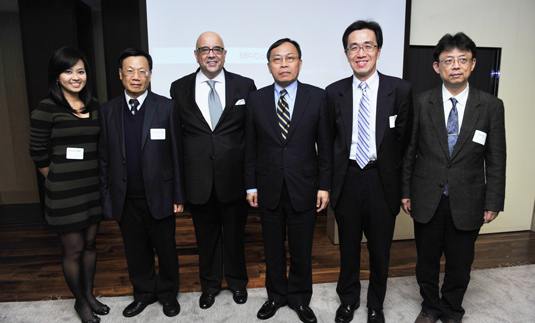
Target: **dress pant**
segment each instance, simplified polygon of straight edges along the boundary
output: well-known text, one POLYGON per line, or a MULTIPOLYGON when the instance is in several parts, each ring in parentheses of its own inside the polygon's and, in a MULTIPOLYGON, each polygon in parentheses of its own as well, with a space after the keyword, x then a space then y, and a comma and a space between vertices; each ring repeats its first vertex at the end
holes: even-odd
POLYGON ((126 198, 123 214, 119 224, 123 239, 128 269, 129 277, 134 289, 134 300, 147 302, 156 299, 162 302, 169 302, 177 298, 179 286, 178 258, 176 248, 175 233, 176 229, 175 216, 171 215, 162 219, 155 219, 150 212, 146 198, 126 198), (154 250, 158 256, 159 273, 155 273, 155 265, 154 250))
POLYGON ((389 266, 390 253, 396 217, 392 212, 389 206, 385 195, 377 168, 363 170, 355 164, 350 164, 347 169, 344 184, 338 201, 334 211, 338 226, 341 262, 339 279, 336 289, 342 303, 346 305, 357 305, 360 301, 361 286, 359 278, 360 274, 361 249, 362 233, 366 235, 370 264, 370 279, 367 297, 367 307, 374 310, 382 310, 386 291, 389 266))
POLYGON ((231 290, 245 290, 248 282, 245 254, 245 228, 248 212, 248 205, 245 198, 227 203, 220 202, 214 189, 212 189, 211 196, 206 204, 190 204, 190 208, 194 225, 199 253, 199 267, 201 287, 203 292, 213 294, 220 292, 223 275, 223 266, 226 281, 231 290))
POLYGON ((292 207, 286 185, 283 185, 280 202, 276 209, 269 209, 260 206, 260 212, 266 264, 266 287, 269 300, 284 304, 288 304, 293 307, 309 304, 312 294, 312 267, 311 262, 313 238, 317 214, 314 204, 310 209, 303 212, 296 212, 292 207), (287 277, 286 238, 286 232, 288 236, 288 245, 290 257, 290 269, 287 277))
POLYGON ((448 196, 443 195, 435 213, 430 222, 424 224, 414 221, 415 236, 418 258, 416 266, 416 276, 423 299, 422 308, 426 313, 436 316, 442 316, 448 319, 460 320, 465 312, 462 306, 462 301, 470 279, 471 266, 473 262, 475 245, 479 230, 462 231, 456 228, 453 222, 448 196), (440 260, 443 252, 446 259, 444 280, 441 290, 442 298, 439 294, 439 284, 440 260))

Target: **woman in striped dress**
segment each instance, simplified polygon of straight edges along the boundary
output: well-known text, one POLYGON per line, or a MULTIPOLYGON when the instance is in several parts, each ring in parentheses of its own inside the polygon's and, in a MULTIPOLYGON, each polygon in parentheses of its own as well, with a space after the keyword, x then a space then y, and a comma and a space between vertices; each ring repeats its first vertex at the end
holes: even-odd
POLYGON ((47 226, 50 230, 57 232, 63 248, 63 272, 67 283, 75 298, 74 308, 83 322, 100 322, 100 318, 93 314, 108 315, 109 307, 99 302, 93 295, 93 284, 96 265, 96 253, 95 242, 100 222, 103 218, 100 201, 97 147, 99 131, 98 110, 99 104, 91 95, 91 74, 84 54, 73 48, 65 47, 56 51, 49 62, 48 71, 49 95, 31 112, 30 154, 39 170, 45 178, 45 218, 47 226))

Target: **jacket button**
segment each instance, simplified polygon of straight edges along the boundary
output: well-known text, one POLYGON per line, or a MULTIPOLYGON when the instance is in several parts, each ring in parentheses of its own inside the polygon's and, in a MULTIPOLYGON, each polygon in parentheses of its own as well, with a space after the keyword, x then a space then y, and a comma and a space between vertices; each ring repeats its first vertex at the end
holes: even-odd
POLYGON ((123 178, 123 181, 126 181, 127 179, 127 177, 125 175, 123 178))
POLYGON ((126 164, 126 160, 124 158, 123 160, 123 164, 126 164))
POLYGON ((214 160, 216 158, 214 156, 210 156, 209 158, 210 160, 214 160))
POLYGON ((212 133, 212 137, 215 137, 217 135, 213 134, 212 133))

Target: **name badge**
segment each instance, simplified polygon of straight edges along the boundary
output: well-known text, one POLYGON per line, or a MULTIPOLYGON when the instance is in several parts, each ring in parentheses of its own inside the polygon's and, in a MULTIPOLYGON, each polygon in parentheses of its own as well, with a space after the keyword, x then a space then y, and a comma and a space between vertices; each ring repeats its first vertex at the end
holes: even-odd
POLYGON ((79 160, 83 160, 84 156, 84 149, 82 148, 77 148, 67 147, 66 152, 66 159, 72 159, 79 160))
POLYGON ((150 134, 151 140, 163 140, 167 139, 165 137, 166 131, 165 133, 165 128, 154 128, 150 129, 150 134))
POLYGON ((474 134, 473 141, 479 144, 484 145, 485 145, 487 134, 481 131, 477 130, 476 130, 474 134))
POLYGON ((397 116, 398 115, 393 115, 395 116, 390 116, 389 119, 389 124, 390 128, 395 128, 395 123, 397 116))

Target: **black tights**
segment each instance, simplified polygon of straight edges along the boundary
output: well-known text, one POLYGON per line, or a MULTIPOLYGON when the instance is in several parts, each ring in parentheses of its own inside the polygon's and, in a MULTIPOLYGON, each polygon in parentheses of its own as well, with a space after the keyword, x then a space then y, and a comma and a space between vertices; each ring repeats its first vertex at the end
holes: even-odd
POLYGON ((93 310, 104 306, 93 295, 93 285, 97 258, 96 251, 95 242, 99 227, 99 223, 91 225, 83 230, 64 233, 58 233, 63 249, 63 257, 62 266, 64 275, 67 283, 76 300, 75 305, 79 314, 84 321, 91 320, 93 316, 93 310))

